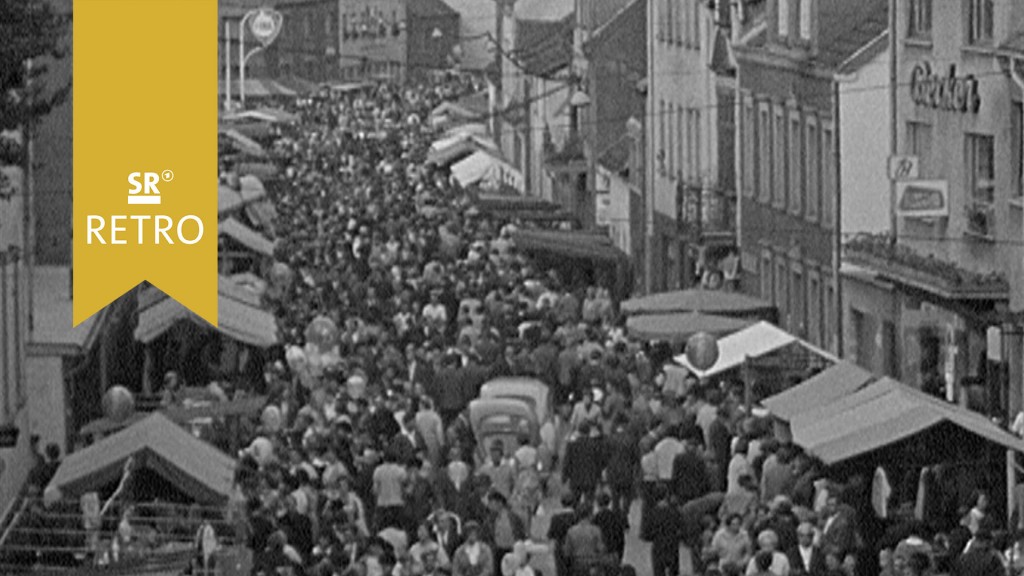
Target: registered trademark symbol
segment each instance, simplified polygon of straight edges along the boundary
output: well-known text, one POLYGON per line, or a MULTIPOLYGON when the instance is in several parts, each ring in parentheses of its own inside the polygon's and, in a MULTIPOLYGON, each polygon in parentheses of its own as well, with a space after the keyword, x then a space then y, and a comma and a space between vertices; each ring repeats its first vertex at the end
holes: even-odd
POLYGON ((174 175, 173 171, 169 170, 164 170, 161 174, 162 179, 167 182, 173 181, 174 175))

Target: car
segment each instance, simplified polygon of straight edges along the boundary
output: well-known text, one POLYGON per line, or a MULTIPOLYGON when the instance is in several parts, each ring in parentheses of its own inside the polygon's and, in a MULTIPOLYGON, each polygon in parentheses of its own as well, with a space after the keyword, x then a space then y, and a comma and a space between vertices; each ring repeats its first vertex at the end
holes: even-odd
MULTIPOLYGON (((480 389, 480 400, 507 400, 519 403, 532 413, 538 427, 540 436, 536 441, 531 441, 531 445, 537 449, 540 468, 544 473, 549 472, 554 465, 557 448, 553 443, 555 434, 554 401, 550 387, 539 379, 524 377, 500 377, 486 382, 480 389)), ((506 455, 514 452, 518 446, 518 439, 513 438, 514 443, 511 447, 506 443, 506 455)))
POLYGON ((535 414, 538 424, 542 426, 551 419, 552 401, 552 394, 548 385, 541 381, 533 378, 519 377, 503 377, 489 380, 480 389, 480 399, 496 399, 500 398, 517 400, 527 404, 535 414))
POLYGON ((474 435, 477 441, 478 457, 481 463, 488 458, 492 446, 497 442, 501 442, 505 457, 511 457, 519 446, 521 438, 526 437, 531 445, 536 446, 540 444, 540 428, 534 410, 527 404, 521 400, 505 398, 480 398, 469 403, 469 411, 470 421, 474 435))

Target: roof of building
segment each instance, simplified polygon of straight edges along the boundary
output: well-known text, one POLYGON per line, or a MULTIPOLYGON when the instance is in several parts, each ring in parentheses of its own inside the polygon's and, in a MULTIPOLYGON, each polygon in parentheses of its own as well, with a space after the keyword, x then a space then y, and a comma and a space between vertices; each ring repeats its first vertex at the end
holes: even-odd
POLYGON ((888 48, 888 30, 883 30, 880 34, 868 42, 850 56, 838 66, 837 72, 842 73, 851 73, 861 68, 877 56, 886 52, 888 48))
POLYGON ((863 0, 859 2, 834 2, 834 10, 824 11, 820 18, 817 42, 819 49, 817 61, 828 68, 838 66, 867 44, 875 39, 888 28, 888 11, 887 0, 863 0))
POLYGON ((642 74, 646 71, 646 43, 644 39, 646 35, 646 3, 642 0, 634 0, 622 8, 612 17, 595 30, 582 48, 585 54, 591 55, 605 43, 616 37, 615 32, 624 30, 631 35, 639 35, 635 40, 636 51, 623 61, 642 74))
POLYGON ((458 17, 459 13, 442 0, 408 0, 407 5, 407 13, 409 17, 436 17, 453 16, 458 17))
POLYGON ((623 133, 616 141, 605 150, 601 152, 597 160, 599 165, 617 174, 620 174, 628 170, 632 139, 628 133, 623 133))
POLYGON ((615 14, 599 25, 591 34, 589 39, 584 44, 583 48, 585 52, 589 52, 592 47, 599 44, 606 38, 609 31, 619 28, 627 17, 635 12, 640 12, 643 16, 646 24, 646 3, 642 0, 632 0, 632 1, 618 9, 615 14))
POLYGON ((573 56, 573 44, 574 16, 571 14, 557 21, 535 20, 520 20, 517 26, 516 49, 513 56, 519 63, 524 72, 532 76, 547 77, 571 64, 573 56))

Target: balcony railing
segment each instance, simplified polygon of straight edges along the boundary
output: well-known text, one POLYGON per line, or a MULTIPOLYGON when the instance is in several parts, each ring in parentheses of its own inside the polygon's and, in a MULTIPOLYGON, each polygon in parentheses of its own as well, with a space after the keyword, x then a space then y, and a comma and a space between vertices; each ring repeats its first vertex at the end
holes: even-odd
POLYGON ((883 235, 861 234, 844 245, 844 260, 872 269, 882 276, 951 299, 1004 299, 1009 297, 1009 284, 1004 274, 998 271, 983 273, 973 272, 948 261, 929 255, 923 255, 904 245, 892 243, 890 237, 883 235))

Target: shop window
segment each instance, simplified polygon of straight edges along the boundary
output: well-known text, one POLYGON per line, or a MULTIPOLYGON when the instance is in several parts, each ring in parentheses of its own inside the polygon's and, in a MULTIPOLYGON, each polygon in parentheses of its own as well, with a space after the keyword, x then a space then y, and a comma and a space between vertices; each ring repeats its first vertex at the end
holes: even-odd
POLYGON ((806 299, 806 287, 800 265, 795 263, 791 277, 792 281, 790 293, 791 302, 790 325, 791 330, 801 337, 807 337, 807 330, 805 313, 806 299))
POLYGON ((930 124, 912 121, 907 123, 907 152, 911 155, 917 156, 919 160, 919 171, 922 177, 927 173, 927 167, 930 161, 932 142, 932 128, 930 124))
POLYGON ((761 256, 761 263, 759 276, 760 283, 761 297, 764 301, 775 303, 772 256, 770 251, 764 250, 761 256))
POLYGON ((993 34, 994 0, 968 0, 968 40, 970 44, 983 44, 992 42, 993 34))
POLYGON ((775 264, 775 303, 778 310, 780 324, 786 329, 790 328, 789 317, 790 308, 789 304, 788 285, 788 274, 785 259, 777 256, 775 264))
POLYGON ((986 237, 992 237, 994 230, 994 212, 993 208, 995 187, 994 152, 994 140, 992 136, 973 134, 968 134, 966 138, 967 156, 967 171, 968 179, 967 186, 969 194, 968 217, 968 229, 970 233, 986 237))
POLYGON ((821 305, 822 299, 821 284, 816 271, 809 275, 808 288, 808 312, 807 321, 809 338, 812 343, 820 346, 824 344, 824 335, 821 311, 821 305))

